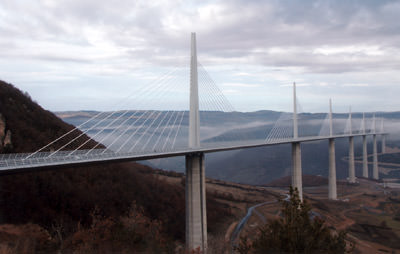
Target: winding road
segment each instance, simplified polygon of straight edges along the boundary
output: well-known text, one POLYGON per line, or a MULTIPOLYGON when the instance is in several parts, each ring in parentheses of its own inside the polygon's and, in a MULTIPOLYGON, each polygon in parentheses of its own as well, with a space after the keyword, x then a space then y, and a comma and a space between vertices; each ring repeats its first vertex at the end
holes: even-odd
MULTIPOLYGON (((256 211, 259 216, 263 216, 255 210, 257 208, 265 205, 277 203, 280 201, 278 200, 272 200, 274 201, 269 201, 257 204, 257 205, 252 206, 249 208, 248 209, 246 216, 242 218, 242 219, 238 224, 232 234, 231 239, 232 253, 234 253, 234 247, 236 247, 237 246, 236 241, 240 234, 242 229, 252 215, 256 211)), ((286 196, 285 201, 288 201, 290 197, 289 194, 282 194, 286 196)), ((267 222, 266 221, 265 217, 263 217, 263 221, 267 222)))

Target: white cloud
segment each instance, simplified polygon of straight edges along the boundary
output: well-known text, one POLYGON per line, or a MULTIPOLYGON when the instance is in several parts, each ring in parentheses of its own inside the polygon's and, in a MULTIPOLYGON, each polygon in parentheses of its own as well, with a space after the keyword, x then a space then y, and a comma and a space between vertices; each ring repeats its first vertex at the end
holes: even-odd
MULTIPOLYGON (((397 71, 400 67, 400 30, 397 19, 400 3, 391 0, 373 1, 254 1, 237 0, 233 1, 190 1, 174 0, 170 1, 124 0, 111 1, 97 0, 62 0, 58 1, 42 0, 1 0, 0 5, 0 78, 30 90, 39 102, 46 101, 44 92, 34 92, 36 85, 41 82, 54 85, 60 93, 53 95, 62 97, 66 84, 73 83, 95 90, 100 79, 109 78, 125 84, 151 79, 172 66, 183 66, 189 64, 190 32, 197 32, 199 60, 226 89, 227 94, 241 94, 241 99, 255 100, 253 94, 256 89, 279 96, 282 85, 291 85, 294 80, 308 92, 309 98, 330 94, 340 96, 348 89, 363 88, 374 94, 374 101, 381 96, 385 103, 377 103, 377 107, 396 109, 399 105, 395 99, 389 100, 387 94, 396 94, 399 80, 397 71), (373 89, 384 85, 386 90, 373 89)), ((51 109, 56 107, 50 103, 43 106, 51 109)), ((363 95, 363 99, 368 100, 368 95, 363 95)), ((366 108, 372 103, 364 103, 366 108)))
POLYGON ((384 51, 377 46, 373 46, 353 45, 350 45, 346 46, 337 47, 333 46, 324 46, 313 50, 313 54, 320 54, 330 56, 328 55, 345 54, 361 54, 369 56, 377 56, 384 55, 384 51))
POLYGON ((342 87, 366 87, 370 86, 368 84, 360 83, 358 84, 343 84, 342 87))
POLYGON ((255 84, 239 83, 223 83, 222 86, 229 87, 247 88, 256 88, 262 86, 259 84, 255 84))

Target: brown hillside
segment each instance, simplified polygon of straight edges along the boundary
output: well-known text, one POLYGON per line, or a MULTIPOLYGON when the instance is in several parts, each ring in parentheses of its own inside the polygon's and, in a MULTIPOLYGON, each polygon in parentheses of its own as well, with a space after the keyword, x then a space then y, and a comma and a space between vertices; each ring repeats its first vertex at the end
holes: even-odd
MULTIPOLYGON (((4 176, 0 176, 0 201, 1 207, 0 224, 19 225, 18 230, 24 232, 24 225, 41 228, 51 236, 45 244, 30 241, 28 249, 32 249, 32 253, 45 250, 54 253, 59 250, 95 253, 130 253, 141 251, 158 253, 173 248, 176 243, 184 241, 185 219, 184 185, 169 183, 150 173, 152 169, 136 163, 120 163, 95 166, 71 168, 4 176)), ((73 128, 48 111, 44 110, 26 95, 11 85, 0 81, 0 111, 5 123, 5 132, 10 131, 12 146, 1 147, 4 152, 33 152, 73 128)), ((216 231, 218 223, 231 215, 230 209, 218 202, 211 193, 207 198, 208 222, 210 232, 216 231)), ((5 243, 0 239, 0 253, 4 244, 16 252, 9 253, 22 253, 13 244, 5 243)), ((79 143, 88 138, 83 136, 79 143)), ((97 143, 90 141, 92 146, 97 143)))
MULTIPOLYGON (((328 179, 321 176, 309 175, 302 175, 302 182, 304 187, 319 186, 328 184, 328 179)), ((287 176, 280 178, 270 182, 265 186, 274 187, 287 187, 291 185, 291 176, 287 176)))
MULTIPOLYGON (((12 147, 5 149, 0 148, 0 152, 32 152, 48 144, 52 141, 71 130, 75 127, 64 122, 52 113, 44 109, 32 100, 28 94, 22 92, 10 84, 0 81, 0 113, 5 123, 5 132, 10 131, 11 135, 12 147)), ((67 149, 77 147, 77 144, 81 144, 85 141, 89 139, 85 134, 70 145, 65 148, 67 149)), ((96 143, 91 141, 82 148, 92 148, 96 143)), ((53 149, 57 149, 63 144, 60 142, 50 147, 53 149)), ((70 135, 78 136, 81 133, 77 130, 70 135)))

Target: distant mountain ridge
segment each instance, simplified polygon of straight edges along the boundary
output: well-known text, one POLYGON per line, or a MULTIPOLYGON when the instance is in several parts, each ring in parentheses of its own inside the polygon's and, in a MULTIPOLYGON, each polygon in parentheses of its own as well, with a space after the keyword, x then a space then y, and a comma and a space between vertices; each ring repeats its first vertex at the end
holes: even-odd
MULTIPOLYGON (((208 154, 206 156, 206 166, 207 176, 223 180, 258 185, 266 184, 274 180, 290 174, 291 166, 291 149, 289 145, 274 146, 208 154)), ((210 129, 219 131, 227 126, 231 127, 221 133, 202 140, 202 142, 211 142, 221 140, 230 140, 240 136, 250 139, 265 139, 267 135, 282 112, 264 110, 253 112, 201 112, 200 120, 202 125, 210 129), (222 124, 221 128, 217 127, 222 124)), ((302 152, 303 170, 304 174, 328 176, 328 154, 327 141, 321 141, 302 144, 302 152)), ((387 141, 387 146, 395 146, 400 138, 400 134, 396 127, 400 116, 400 111, 396 112, 376 112, 376 118, 383 117, 388 120, 384 127, 392 133, 387 141)), ((347 162, 342 160, 348 153, 348 139, 337 139, 336 144, 336 152, 337 176, 339 180, 348 177, 347 162)), ((183 157, 179 157, 142 162, 151 166, 180 172, 184 172, 185 163, 183 157)), ((80 112, 55 112, 66 121, 77 125, 88 119, 82 115, 88 111, 80 112)), ((299 122, 299 135, 318 135, 321 126, 299 122)), ((299 119, 317 120, 320 124, 326 117, 326 113, 301 113, 299 119)), ((355 138, 355 145, 356 156, 361 154, 361 139, 355 138)), ((349 115, 345 113, 333 114, 334 118, 346 121, 349 115)), ((362 113, 352 113, 353 119, 362 119, 362 113)), ((188 115, 185 115, 183 123, 187 128, 188 115)), ((360 165, 356 165, 357 175, 361 174, 360 165)), ((369 141, 368 152, 372 153, 372 146, 369 141)), ((99 112, 89 111, 92 116, 99 112)), ((343 121, 340 128, 344 128, 343 121)), ((115 118, 121 113, 117 112, 115 118)), ((373 113, 367 113, 369 117, 373 113)))

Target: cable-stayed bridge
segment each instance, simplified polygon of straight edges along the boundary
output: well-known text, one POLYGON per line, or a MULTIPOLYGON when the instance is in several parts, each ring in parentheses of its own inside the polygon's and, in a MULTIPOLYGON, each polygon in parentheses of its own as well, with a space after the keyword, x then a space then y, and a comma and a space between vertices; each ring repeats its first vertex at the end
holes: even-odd
POLYGON ((126 101, 134 101, 136 110, 120 110, 96 113, 80 123, 73 129, 33 153, 25 154, 0 154, 0 174, 8 174, 78 165, 124 161, 134 161, 179 156, 186 156, 186 243, 188 249, 194 249, 198 247, 205 252, 207 248, 207 234, 205 194, 205 173, 204 154, 214 152, 291 143, 292 145, 292 185, 298 189, 302 198, 301 143, 322 140, 329 140, 329 199, 337 199, 336 185, 335 138, 349 138, 349 182, 356 182, 354 162, 354 137, 361 137, 363 141, 363 177, 368 177, 367 150, 367 136, 373 136, 373 178, 378 179, 377 136, 382 137, 382 151, 385 146, 385 135, 383 121, 379 124, 375 117, 367 118, 363 115, 350 113, 343 118, 334 119, 332 112, 332 102, 329 103, 329 111, 326 116, 317 119, 309 118, 301 112, 296 93, 296 85, 293 83, 293 112, 273 116, 262 125, 265 129, 263 134, 253 135, 246 133, 246 128, 240 127, 240 113, 234 111, 233 107, 197 60, 196 43, 195 34, 192 34, 190 72, 178 69, 169 72, 142 89, 127 97, 126 101), (230 115, 236 116, 236 120, 225 119, 223 112, 231 112, 230 115), (179 105, 187 103, 190 109, 179 109, 179 105), (150 106, 154 108, 151 111, 145 108, 150 106), (150 103, 144 98, 151 98, 150 103))

